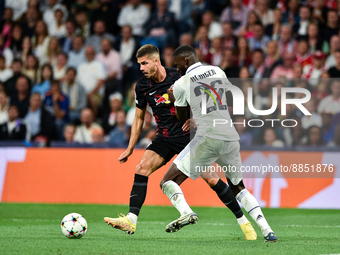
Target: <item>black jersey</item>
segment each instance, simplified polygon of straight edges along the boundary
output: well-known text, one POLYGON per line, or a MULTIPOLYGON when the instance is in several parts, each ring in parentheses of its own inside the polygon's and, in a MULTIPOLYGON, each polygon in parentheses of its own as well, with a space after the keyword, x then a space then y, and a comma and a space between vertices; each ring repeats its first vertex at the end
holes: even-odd
POLYGON ((184 123, 180 122, 177 118, 174 104, 169 101, 167 91, 180 77, 180 75, 175 68, 165 68, 166 72, 166 77, 163 82, 157 83, 151 79, 145 77, 140 80, 137 84, 135 90, 136 107, 143 109, 149 104, 152 109, 155 120, 157 124, 157 135, 163 137, 178 137, 191 134, 189 130, 185 132, 181 129, 184 123))

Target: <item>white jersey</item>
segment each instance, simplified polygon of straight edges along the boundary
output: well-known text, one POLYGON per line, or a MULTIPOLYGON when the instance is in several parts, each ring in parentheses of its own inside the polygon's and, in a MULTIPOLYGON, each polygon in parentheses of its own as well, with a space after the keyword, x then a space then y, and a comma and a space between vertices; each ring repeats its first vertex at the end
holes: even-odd
POLYGON ((190 66, 187 70, 186 74, 176 81, 173 87, 173 93, 176 100, 174 104, 175 106, 184 107, 189 104, 193 115, 193 118, 196 122, 198 128, 196 136, 204 136, 227 141, 239 141, 239 136, 233 125, 228 111, 226 95, 227 88, 221 88, 213 89, 220 83, 230 84, 223 70, 219 67, 208 65, 203 65, 199 62, 190 66))

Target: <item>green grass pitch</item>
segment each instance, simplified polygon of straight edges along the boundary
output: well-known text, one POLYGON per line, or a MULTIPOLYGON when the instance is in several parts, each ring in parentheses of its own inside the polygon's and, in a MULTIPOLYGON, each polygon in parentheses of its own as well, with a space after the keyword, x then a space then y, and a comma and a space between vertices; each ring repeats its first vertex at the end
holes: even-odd
MULTIPOLYGON (((251 221, 258 234, 258 241, 246 241, 240 228, 231 212, 225 208, 213 208, 199 207, 193 208, 200 218, 198 224, 185 227, 176 233, 169 234, 164 231, 164 227, 171 221, 179 216, 176 210, 171 207, 158 207, 144 206, 139 217, 136 234, 130 236, 105 224, 103 220, 104 216, 114 217, 121 212, 127 213, 128 206, 65 204, 22 204, 0 203, 0 254, 140 254, 262 254, 335 254, 340 253, 340 210, 313 210, 291 209, 263 209, 265 216, 279 238, 279 243, 265 243, 261 233, 256 224, 251 221), (67 213, 78 212, 86 218, 88 223, 88 231, 82 239, 69 239, 63 236, 60 227, 60 221, 67 213)), ((249 215, 245 215, 250 219, 249 215)))

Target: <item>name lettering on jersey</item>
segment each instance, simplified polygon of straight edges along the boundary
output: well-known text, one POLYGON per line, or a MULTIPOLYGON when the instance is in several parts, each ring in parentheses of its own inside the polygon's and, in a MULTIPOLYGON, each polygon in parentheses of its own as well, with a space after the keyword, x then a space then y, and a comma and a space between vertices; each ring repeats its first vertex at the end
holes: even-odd
POLYGON ((216 75, 216 74, 215 70, 211 69, 211 70, 204 72, 205 73, 195 75, 190 78, 192 82, 195 82, 199 80, 199 79, 203 79, 208 78, 214 75, 216 75))

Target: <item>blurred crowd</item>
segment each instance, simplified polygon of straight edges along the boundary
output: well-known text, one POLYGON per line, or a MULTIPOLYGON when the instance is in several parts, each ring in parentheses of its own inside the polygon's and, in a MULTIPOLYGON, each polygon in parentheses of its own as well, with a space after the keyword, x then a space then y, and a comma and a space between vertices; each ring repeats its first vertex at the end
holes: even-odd
MULTIPOLYGON (((273 124, 267 121, 262 128, 252 128, 247 125, 235 125, 241 137, 241 146, 263 145, 271 147, 297 146, 301 145, 334 147, 340 145, 340 78, 340 48, 339 25, 340 4, 334 0, 135 0, 0 0, 0 140, 23 140, 48 146, 53 141, 62 141, 66 143, 89 144, 107 143, 115 147, 126 147, 135 110, 134 88, 141 75, 135 55, 139 47, 146 44, 154 44, 160 49, 162 64, 167 67, 173 67, 172 55, 176 47, 183 44, 188 44, 194 47, 202 63, 220 66, 229 78, 247 95, 249 87, 253 88, 253 100, 255 109, 269 109, 272 104, 272 88, 277 87, 279 96, 282 87, 301 87, 311 91, 312 99, 304 105, 313 115, 306 116, 293 106, 287 106, 287 116, 281 116, 280 107, 267 118, 283 120, 288 118, 297 120, 298 125, 293 128, 284 127, 278 121, 273 124)), ((157 133, 151 110, 147 110, 145 122, 138 146, 145 148, 157 133)), ((236 122, 246 123, 253 118, 262 118, 247 111, 244 117, 234 116, 236 122)), ((290 94, 289 98, 300 98, 302 93, 290 94)))

